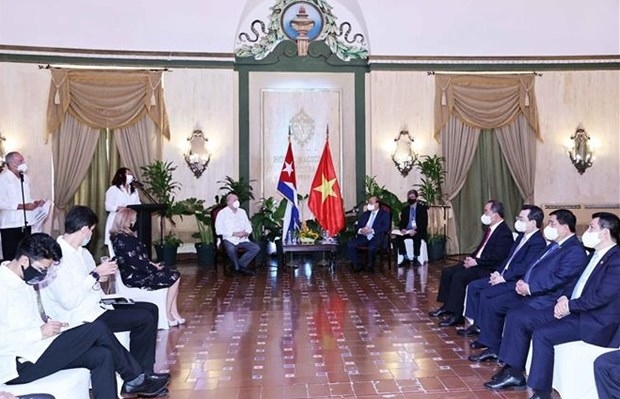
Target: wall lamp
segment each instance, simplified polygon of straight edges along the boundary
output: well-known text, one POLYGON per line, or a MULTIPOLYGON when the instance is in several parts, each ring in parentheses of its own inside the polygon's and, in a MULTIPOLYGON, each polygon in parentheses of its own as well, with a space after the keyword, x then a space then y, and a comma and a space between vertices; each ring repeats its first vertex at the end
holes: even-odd
POLYGON ((189 144, 188 152, 184 154, 184 159, 196 178, 200 177, 206 169, 210 161, 211 155, 207 146, 208 138, 206 137, 201 129, 195 129, 187 140, 189 144))
POLYGON ((571 162, 575 167, 579 174, 583 174, 587 168, 591 167, 593 163, 593 154, 588 143, 590 137, 580 123, 575 132, 570 138, 572 141, 572 147, 568 151, 571 162))
POLYGON ((403 177, 406 177, 413 167, 417 159, 417 155, 413 152, 412 146, 414 139, 412 135, 405 129, 400 131, 396 138, 394 140, 396 144, 396 148, 391 157, 396 167, 403 177))

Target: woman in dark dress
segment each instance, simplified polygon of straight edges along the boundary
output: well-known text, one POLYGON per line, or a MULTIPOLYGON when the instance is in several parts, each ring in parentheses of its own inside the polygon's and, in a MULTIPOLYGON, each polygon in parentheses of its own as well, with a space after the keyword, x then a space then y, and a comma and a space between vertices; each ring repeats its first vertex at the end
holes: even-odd
POLYGON ((111 240, 123 283, 129 287, 135 287, 150 290, 169 288, 167 295, 166 308, 169 326, 175 326, 183 324, 187 321, 180 316, 177 305, 177 299, 180 281, 180 275, 178 271, 167 268, 162 264, 152 262, 148 257, 145 245, 137 238, 133 229, 137 215, 136 211, 128 208, 122 208, 116 214, 110 232, 111 240))

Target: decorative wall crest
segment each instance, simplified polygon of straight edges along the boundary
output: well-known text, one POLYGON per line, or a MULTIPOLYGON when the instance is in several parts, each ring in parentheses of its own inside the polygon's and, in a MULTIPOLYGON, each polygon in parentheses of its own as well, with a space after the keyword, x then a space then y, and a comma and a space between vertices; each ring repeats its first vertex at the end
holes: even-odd
POLYGON ((315 121, 302 109, 293 116, 289 122, 291 134, 294 140, 301 146, 305 144, 311 139, 315 132, 315 121))
POLYGON ((257 60, 264 59, 281 41, 289 39, 297 42, 298 56, 306 56, 309 42, 314 41, 324 41, 331 51, 344 61, 349 61, 353 59, 364 59, 368 57, 368 49, 363 34, 356 33, 351 37, 351 24, 346 21, 337 26, 337 18, 332 12, 332 6, 324 0, 276 0, 274 6, 270 7, 271 13, 267 27, 262 20, 254 20, 251 24, 250 28, 252 35, 245 32, 239 34, 235 51, 235 55, 239 57, 253 57, 257 60), (260 32, 256 27, 260 26, 260 32))

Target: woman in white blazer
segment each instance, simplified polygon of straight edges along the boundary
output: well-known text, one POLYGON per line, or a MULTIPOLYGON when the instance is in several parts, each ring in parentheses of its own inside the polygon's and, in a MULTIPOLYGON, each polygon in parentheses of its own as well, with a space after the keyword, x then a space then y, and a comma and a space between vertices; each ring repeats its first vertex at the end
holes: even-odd
POLYGON ((117 211, 129 205, 140 204, 140 201, 138 192, 132 183, 135 181, 134 176, 128 168, 122 167, 117 170, 112 180, 110 188, 106 191, 105 204, 105 209, 109 213, 107 218, 104 236, 104 242, 107 246, 110 257, 114 256, 113 248, 110 239, 110 230, 114 221, 117 211))

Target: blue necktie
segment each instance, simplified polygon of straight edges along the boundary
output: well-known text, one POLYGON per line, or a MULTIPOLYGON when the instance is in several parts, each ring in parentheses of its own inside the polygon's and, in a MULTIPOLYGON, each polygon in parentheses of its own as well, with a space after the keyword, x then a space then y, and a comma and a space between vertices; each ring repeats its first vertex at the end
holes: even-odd
POLYGON ((555 250, 559 248, 558 242, 554 242, 548 246, 547 249, 537 261, 531 265, 529 269, 525 275, 523 280, 527 283, 529 282, 529 279, 531 275, 532 270, 548 255, 555 251, 555 250))

